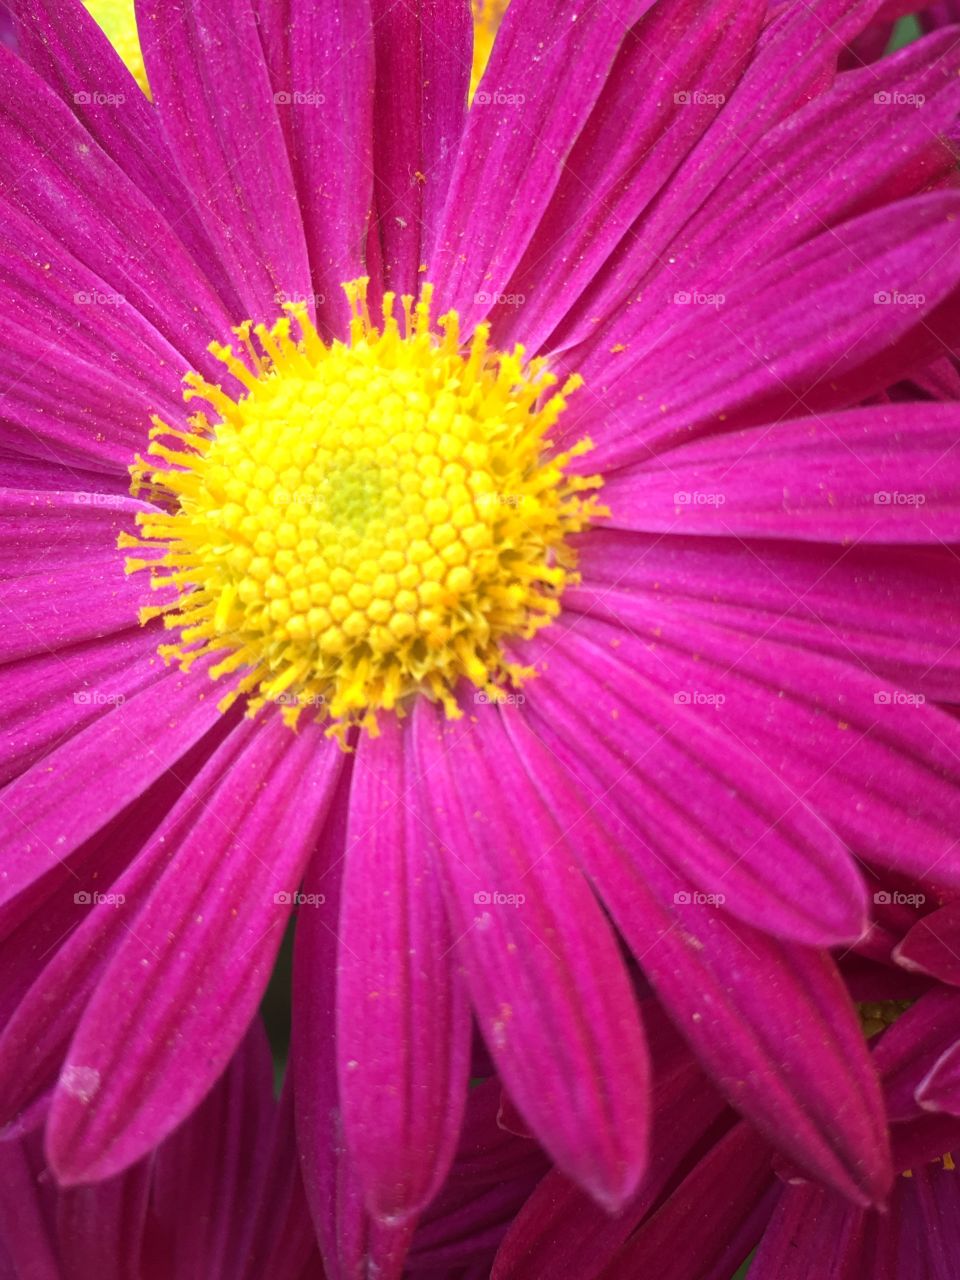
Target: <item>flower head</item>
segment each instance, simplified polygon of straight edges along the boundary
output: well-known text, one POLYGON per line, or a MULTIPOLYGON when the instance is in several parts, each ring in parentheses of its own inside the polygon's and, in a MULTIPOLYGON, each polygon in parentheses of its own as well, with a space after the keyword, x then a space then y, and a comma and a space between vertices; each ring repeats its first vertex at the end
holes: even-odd
POLYGON ((957 403, 930 395, 960 337, 960 201, 948 133, 960 96, 950 30, 850 73, 840 63, 869 15, 849 0, 578 5, 512 0, 470 108, 473 37, 468 4, 138 3, 146 98, 81 6, 22 0, 15 55, 0 49, 0 305, 8 319, 2 356, 5 588, 1 926, 14 982, 0 1048, 0 1114, 44 1114, 47 1159, 63 1185, 113 1177, 148 1155, 207 1097, 254 1018, 286 925, 296 913, 293 1062, 305 1184, 330 1267, 344 1241, 400 1256, 454 1160, 478 1040, 516 1115, 566 1177, 607 1211, 639 1196, 651 1149, 649 1039, 634 985, 637 965, 712 1083, 785 1161, 862 1207, 885 1200, 893 1169, 879 1076, 835 958, 909 895, 957 891, 959 699, 957 403))

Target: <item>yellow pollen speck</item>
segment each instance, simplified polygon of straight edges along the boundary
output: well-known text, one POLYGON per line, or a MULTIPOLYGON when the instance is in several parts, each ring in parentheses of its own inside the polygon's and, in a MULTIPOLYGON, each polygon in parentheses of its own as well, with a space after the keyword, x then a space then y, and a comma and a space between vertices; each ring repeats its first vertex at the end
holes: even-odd
POLYGON ((136 23, 133 0, 83 0, 84 6, 100 27, 145 94, 149 95, 149 87, 136 23))
POLYGON ((492 696, 534 674, 509 660, 502 645, 511 638, 528 638, 558 616, 562 591, 578 578, 568 538, 605 513, 593 493, 601 478, 568 473, 569 464, 592 447, 585 439, 563 454, 550 453, 549 433, 581 379, 571 376, 560 390, 543 360, 526 361, 522 347, 505 354, 488 350, 489 328, 480 324, 464 349, 455 311, 432 323, 429 284, 418 302, 404 296, 399 323, 392 294, 385 297, 381 325, 370 320, 364 279, 345 285, 353 313, 349 341, 324 345, 302 304, 286 304, 287 315, 270 329, 247 322, 236 330, 240 349, 213 344, 211 350, 245 390, 236 400, 196 374, 187 375, 185 397, 209 406, 178 429, 155 419, 147 454, 132 466, 132 493, 147 495, 161 509, 137 515, 140 537, 121 534, 121 546, 138 549, 126 572, 149 571, 153 586, 171 598, 142 612, 142 622, 159 615, 178 638, 159 652, 186 669, 202 655, 219 655, 210 675, 237 680, 220 708, 246 693, 251 714, 273 701, 292 727, 307 708, 341 739, 352 723, 376 732, 376 711, 404 710, 403 701, 418 692, 442 703, 450 718, 461 715, 454 691, 463 680, 492 696))
POLYGON ((469 94, 471 102, 489 61, 496 35, 510 0, 471 0, 474 34, 473 61, 469 94))

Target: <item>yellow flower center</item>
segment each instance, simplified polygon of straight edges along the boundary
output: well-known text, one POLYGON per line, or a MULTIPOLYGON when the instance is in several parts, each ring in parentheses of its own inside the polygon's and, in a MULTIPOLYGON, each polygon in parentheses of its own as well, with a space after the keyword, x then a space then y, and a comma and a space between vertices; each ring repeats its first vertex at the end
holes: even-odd
POLYGON ((83 0, 84 6, 110 41, 119 56, 145 93, 149 96, 147 77, 136 22, 133 0, 83 0))
POLYGON ((511 637, 529 637, 557 616, 561 592, 577 575, 568 538, 603 513, 593 494, 601 478, 567 473, 569 462, 592 447, 587 439, 563 454, 551 454, 548 436, 580 378, 571 377, 559 392, 543 360, 526 361, 521 346, 506 354, 488 351, 488 328, 481 324, 464 350, 455 311, 431 325, 431 287, 425 285, 420 303, 404 296, 401 328, 392 295, 386 295, 379 327, 369 317, 364 279, 345 286, 352 310, 349 342, 324 345, 301 304, 272 327, 241 325, 241 350, 215 344, 210 348, 246 391, 235 399, 191 373, 184 397, 202 399, 215 414, 196 413, 181 432, 155 419, 147 455, 133 464, 133 493, 145 492, 162 509, 138 516, 140 538, 121 534, 121 546, 142 548, 143 557, 127 560, 127 572, 147 569, 156 588, 176 588, 176 601, 143 611, 142 621, 161 612, 179 639, 160 651, 186 668, 203 654, 222 654, 211 675, 240 674, 239 685, 219 704, 225 709, 240 692, 248 695, 251 715, 267 702, 280 703, 289 725, 308 707, 339 736, 354 722, 376 732, 376 715, 418 692, 440 701, 452 718, 460 714, 454 690, 463 679, 493 699, 532 673, 509 660, 502 645, 511 637))
POLYGON ((472 66, 469 96, 472 101, 490 58, 497 33, 510 0, 472 0, 472 10, 474 37, 472 66))

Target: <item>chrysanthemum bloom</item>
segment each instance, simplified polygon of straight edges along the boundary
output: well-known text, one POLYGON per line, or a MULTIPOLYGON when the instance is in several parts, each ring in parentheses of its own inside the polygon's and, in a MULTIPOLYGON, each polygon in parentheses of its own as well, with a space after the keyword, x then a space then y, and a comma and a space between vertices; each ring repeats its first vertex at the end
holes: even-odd
POLYGON ((296 1160, 291 1107, 273 1098, 273 1064, 261 1027, 255 1026, 243 1041, 228 1070, 189 1120, 154 1152, 116 1177, 85 1187, 59 1189, 45 1162, 38 1133, 0 1141, 0 1262, 5 1276, 26 1280, 208 1280, 323 1280, 324 1273, 313 1237, 296 1160))
POLYGON ((647 1154, 647 1055, 622 939, 718 1085, 792 1161, 853 1198, 881 1197, 891 1177, 878 1083, 828 947, 857 939, 869 913, 859 863, 956 885, 958 723, 934 704, 957 697, 957 427, 955 404, 860 404, 957 344, 960 204, 943 130, 960 97, 953 29, 863 71, 837 75, 838 53, 870 17, 871 5, 711 2, 583 6, 513 0, 469 114, 470 14, 467 3, 139 5, 149 101, 78 3, 21 3, 20 60, 0 58, 5 494, 3 841, 8 1026, 0 1043, 0 1105, 5 1116, 48 1106, 47 1154, 65 1184, 114 1175, 156 1145, 205 1095, 251 1021, 292 906, 299 902, 294 1030, 299 1122, 315 1215, 325 1214, 324 1138, 339 1134, 353 1196, 381 1223, 407 1222, 438 1190, 456 1147, 475 1026, 514 1106, 560 1168, 607 1207, 623 1203, 640 1180, 647 1154))

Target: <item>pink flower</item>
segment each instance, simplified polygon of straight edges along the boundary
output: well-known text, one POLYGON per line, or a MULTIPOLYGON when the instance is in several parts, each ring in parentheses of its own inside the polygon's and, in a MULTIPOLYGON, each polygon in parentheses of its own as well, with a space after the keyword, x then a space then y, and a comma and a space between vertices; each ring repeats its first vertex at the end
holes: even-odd
POLYGON ((407 1230, 444 1183, 458 1142, 476 1030, 516 1111, 566 1176, 609 1209, 631 1200, 649 1163, 649 1058, 624 944, 715 1085, 789 1161, 860 1204, 882 1199, 892 1176, 879 1084, 830 949, 859 939, 872 909, 862 873, 956 888, 960 726, 941 705, 959 698, 956 403, 862 403, 933 366, 960 334, 960 196, 943 130, 960 97, 954 34, 946 29, 867 69, 837 73, 838 56, 869 16, 847 0, 783 6, 727 1, 589 6, 513 0, 469 112, 470 19, 463 3, 139 5, 149 100, 78 4, 21 0, 18 57, 0 49, 4 491, 2 901, 8 1024, 0 1041, 0 1111, 45 1120, 47 1157, 63 1185, 113 1177, 162 1142, 207 1095, 251 1023, 292 909, 297 909, 294 1046, 298 1130, 314 1217, 327 1223, 335 1196, 378 1231, 407 1230))

